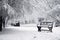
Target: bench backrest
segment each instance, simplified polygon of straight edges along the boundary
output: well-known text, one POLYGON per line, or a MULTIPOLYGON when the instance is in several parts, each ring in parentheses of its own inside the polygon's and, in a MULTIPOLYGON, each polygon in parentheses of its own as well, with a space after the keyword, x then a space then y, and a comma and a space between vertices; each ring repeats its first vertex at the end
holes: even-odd
POLYGON ((53 22, 40 22, 40 25, 48 25, 53 26, 53 22))

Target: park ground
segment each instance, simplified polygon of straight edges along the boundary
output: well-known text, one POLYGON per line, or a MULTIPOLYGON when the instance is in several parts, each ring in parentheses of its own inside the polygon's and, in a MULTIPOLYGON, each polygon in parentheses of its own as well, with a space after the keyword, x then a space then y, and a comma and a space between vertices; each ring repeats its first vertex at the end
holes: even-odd
POLYGON ((53 31, 52 29, 53 32, 48 31, 48 28, 42 28, 42 31, 40 32, 38 32, 38 30, 36 26, 36 24, 23 24, 25 25, 21 25, 19 28, 18 26, 16 27, 9 25, 7 26, 9 27, 3 28, 2 32, 0 32, 0 40, 60 40, 60 27, 53 27, 53 31))

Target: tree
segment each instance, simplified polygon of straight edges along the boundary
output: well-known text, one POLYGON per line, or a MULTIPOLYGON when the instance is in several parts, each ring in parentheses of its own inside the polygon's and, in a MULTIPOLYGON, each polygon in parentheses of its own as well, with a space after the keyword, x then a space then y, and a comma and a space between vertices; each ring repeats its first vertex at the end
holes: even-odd
POLYGON ((58 21, 60 21, 60 5, 56 5, 55 7, 48 12, 48 16, 49 16, 55 20, 58 21))

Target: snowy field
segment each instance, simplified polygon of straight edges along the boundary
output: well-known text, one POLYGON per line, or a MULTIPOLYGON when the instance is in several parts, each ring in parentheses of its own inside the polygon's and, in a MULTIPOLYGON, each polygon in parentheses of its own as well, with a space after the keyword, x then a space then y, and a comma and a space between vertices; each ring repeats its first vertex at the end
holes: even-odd
POLYGON ((44 28, 41 29, 45 29, 40 32, 36 31, 38 30, 36 26, 36 24, 27 24, 25 25, 21 25, 20 27, 16 27, 10 26, 2 29, 4 30, 1 32, 0 33, 0 40, 60 40, 60 27, 55 27, 53 28, 53 32, 49 32, 47 28, 46 29, 44 28))

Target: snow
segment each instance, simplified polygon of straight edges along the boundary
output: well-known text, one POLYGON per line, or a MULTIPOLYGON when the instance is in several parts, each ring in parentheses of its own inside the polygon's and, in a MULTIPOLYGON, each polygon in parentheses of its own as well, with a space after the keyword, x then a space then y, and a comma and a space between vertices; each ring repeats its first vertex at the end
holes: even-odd
MULTIPOLYGON (((39 32, 37 31, 38 29, 37 29, 36 24, 32 24, 32 27, 31 24, 21 25, 20 27, 14 27, 14 26, 11 26, 9 25, 9 27, 3 28, 3 31, 2 32, 0 32, 0 40, 60 40, 60 31, 59 31, 60 30, 60 27, 55 27, 53 28, 53 32, 49 32, 48 29, 47 30, 45 29, 45 31, 42 30, 41 32, 39 32), (28 25, 29 25, 29 26, 28 25), (28 26, 28 27, 27 26, 28 26), (34 26, 35 26, 35 27, 34 26)), ((43 27, 42 29, 44 29, 43 27)))
POLYGON ((60 27, 54 27, 53 29, 53 33, 58 34, 60 34, 60 27))

